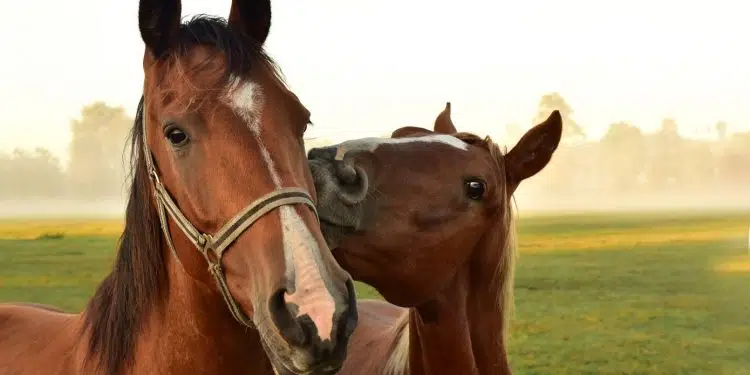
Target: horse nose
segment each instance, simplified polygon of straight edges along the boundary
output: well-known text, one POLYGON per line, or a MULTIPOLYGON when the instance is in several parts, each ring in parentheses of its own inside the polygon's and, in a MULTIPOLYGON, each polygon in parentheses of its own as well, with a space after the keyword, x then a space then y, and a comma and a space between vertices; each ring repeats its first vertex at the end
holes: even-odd
POLYGON ((269 310, 272 320, 277 327, 281 335, 289 345, 303 352, 304 361, 310 366, 322 365, 328 363, 339 364, 345 359, 348 341, 358 322, 355 291, 352 282, 349 278, 346 282, 347 293, 344 301, 337 301, 330 332, 321 332, 329 329, 325 327, 320 327, 310 315, 300 311, 300 307, 291 302, 287 302, 288 291, 284 288, 279 289, 272 297, 269 304, 269 310))
POLYGON ((338 183, 340 197, 344 203, 351 205, 357 204, 366 198, 368 191, 368 178, 367 174, 363 169, 356 166, 350 161, 335 161, 333 171, 338 183))
POLYGON ((308 153, 308 160, 314 160, 314 159, 330 161, 334 160, 337 152, 337 149, 334 147, 322 147, 318 148, 312 148, 308 153))

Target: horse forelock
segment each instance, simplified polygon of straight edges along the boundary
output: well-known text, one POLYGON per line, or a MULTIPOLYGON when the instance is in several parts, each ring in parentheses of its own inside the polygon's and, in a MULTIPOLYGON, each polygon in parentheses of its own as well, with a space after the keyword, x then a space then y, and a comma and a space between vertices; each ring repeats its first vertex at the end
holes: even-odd
POLYGON ((251 69, 264 72, 269 82, 299 101, 289 88, 280 67, 276 63, 266 52, 263 46, 248 38, 234 26, 227 23, 223 18, 204 15, 197 15, 181 26, 177 44, 171 52, 154 63, 159 67, 148 88, 157 94, 156 99, 152 99, 171 103, 171 107, 180 108, 184 111, 196 111, 211 100, 220 98, 239 81, 247 80, 251 69), (193 47, 211 47, 211 51, 197 50, 193 47))

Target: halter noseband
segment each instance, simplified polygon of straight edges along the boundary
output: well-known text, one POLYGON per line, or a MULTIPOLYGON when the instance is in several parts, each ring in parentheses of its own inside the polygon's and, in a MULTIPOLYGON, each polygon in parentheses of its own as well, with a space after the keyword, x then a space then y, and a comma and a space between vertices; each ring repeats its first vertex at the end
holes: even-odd
POLYGON ((170 235, 166 214, 170 216, 176 224, 204 257, 208 264, 208 270, 213 276, 220 292, 234 318, 243 325, 250 328, 255 327, 251 320, 246 316, 230 293, 221 264, 222 257, 226 249, 246 230, 261 217, 274 209, 285 205, 304 204, 311 208, 318 219, 318 214, 312 198, 305 190, 298 188, 281 188, 264 195, 253 202, 227 222, 213 235, 201 232, 183 214, 162 183, 157 172, 147 141, 146 101, 144 96, 143 103, 143 152, 148 173, 154 188, 154 194, 161 228, 171 251, 179 263, 178 256, 170 235))

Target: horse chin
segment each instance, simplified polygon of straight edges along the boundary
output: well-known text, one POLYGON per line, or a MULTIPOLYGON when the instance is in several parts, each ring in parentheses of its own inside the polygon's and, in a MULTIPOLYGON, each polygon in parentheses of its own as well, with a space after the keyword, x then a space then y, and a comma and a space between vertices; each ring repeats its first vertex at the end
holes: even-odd
MULTIPOLYGON (((262 346, 271 364, 274 374, 279 375, 332 375, 338 373, 343 365, 343 360, 337 361, 336 360, 303 368, 297 364, 298 358, 295 354, 294 350, 287 345, 282 343, 283 339, 276 337, 272 337, 261 340, 262 346)), ((268 337, 272 334, 261 334, 261 337, 268 337)))
POLYGON ((338 366, 315 368, 310 369, 306 370, 292 370, 288 369, 285 365, 281 364, 273 364, 274 374, 279 375, 330 375, 337 374, 340 370, 342 366, 338 366))
POLYGON ((395 289, 391 293, 391 289, 378 288, 378 290, 386 301, 394 305, 405 308, 409 308, 418 307, 427 303, 430 302, 431 298, 430 296, 422 295, 410 295, 405 293, 401 290, 395 289))
POLYGON ((329 364, 306 369, 290 369, 287 363, 293 363, 293 361, 288 361, 274 360, 270 353, 268 358, 272 358, 271 363, 275 375, 332 375, 338 373, 344 363, 334 364, 329 364))
POLYGON ((294 371, 289 368, 288 364, 292 364, 290 349, 287 347, 281 348, 277 343, 269 343, 267 339, 261 340, 263 348, 271 364, 274 374, 279 375, 298 375, 306 373, 304 372, 294 371))
POLYGON ((355 230, 354 226, 341 225, 328 220, 324 217, 320 217, 320 223, 321 229, 325 240, 328 246, 332 250, 339 247, 345 237, 353 233, 355 230))

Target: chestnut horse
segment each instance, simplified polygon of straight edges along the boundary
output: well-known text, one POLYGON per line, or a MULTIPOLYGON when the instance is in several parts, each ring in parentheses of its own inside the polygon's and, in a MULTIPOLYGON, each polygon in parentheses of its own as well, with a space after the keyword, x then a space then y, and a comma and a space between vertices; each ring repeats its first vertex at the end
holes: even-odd
POLYGON ((550 160, 560 141, 562 124, 559 112, 553 112, 547 120, 528 131, 507 155, 490 139, 456 131, 450 118, 449 102, 435 121, 434 131, 413 127, 400 128, 389 139, 367 138, 309 151, 308 158, 317 190, 323 232, 339 263, 357 279, 374 286, 387 301, 406 309, 378 301, 359 301, 359 324, 351 340, 348 358, 340 374, 447 374, 511 374, 506 352, 507 317, 512 307, 513 278, 515 247, 511 197, 520 182, 540 172, 550 160))
POLYGON ((180 0, 140 0, 138 25, 145 45, 143 93, 132 132, 132 184, 125 217, 126 222, 112 270, 81 314, 67 314, 23 304, 0 306, 0 374, 335 374, 346 356, 349 337, 358 320, 352 279, 335 261, 321 234, 313 199, 314 189, 302 141, 311 114, 285 85, 263 47, 271 24, 270 0, 241 0, 233 2, 228 21, 202 15, 182 24, 180 0))

